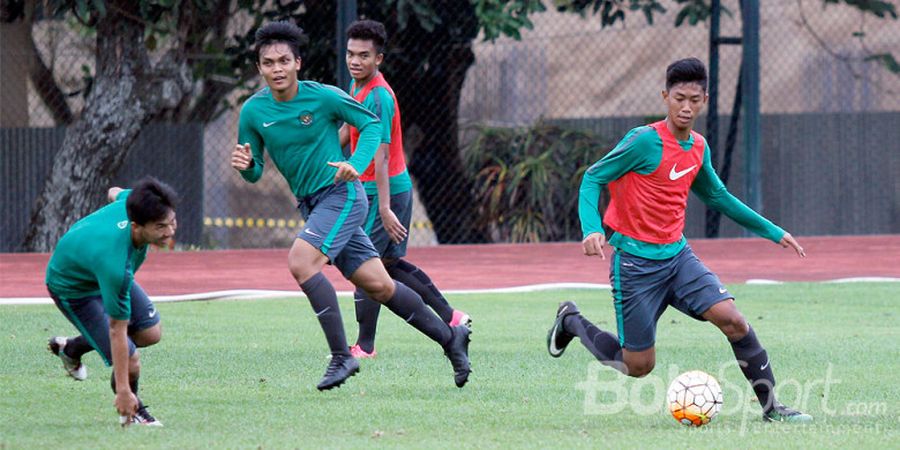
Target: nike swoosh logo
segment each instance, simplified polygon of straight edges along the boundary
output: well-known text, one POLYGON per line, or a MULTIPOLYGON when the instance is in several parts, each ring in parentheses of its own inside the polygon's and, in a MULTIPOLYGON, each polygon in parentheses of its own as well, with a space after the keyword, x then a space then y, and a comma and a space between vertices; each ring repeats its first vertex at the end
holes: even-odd
POLYGON ((765 364, 761 366, 760 370, 765 370, 769 365, 770 360, 769 362, 768 358, 765 364))
MULTIPOLYGON (((555 339, 551 338, 549 344, 549 349, 552 355, 558 355, 560 351, 555 344, 556 344, 555 339)), ((550 333, 550 336, 555 336, 557 333, 558 326, 561 325, 561 322, 555 322, 553 328, 550 333)), ((568 308, 568 305, 564 305, 560 311, 558 311, 557 316, 558 317, 566 312, 568 308)))
POLYGON ((155 317, 155 316, 157 312, 154 307, 148 314, 149 317, 151 318, 155 317))
POLYGON ((670 180, 677 180, 687 174, 695 168, 698 166, 694 165, 688 168, 681 171, 676 171, 677 163, 675 163, 670 171, 669 176, 670 180))
POLYGON ((304 229, 304 232, 315 237, 320 238, 321 238, 321 236, 307 228, 308 229, 304 229))
POLYGON ((723 288, 719 288, 719 292, 722 294, 726 293, 727 291, 727 289, 723 288))
POLYGON ((276 123, 278 122, 276 121, 272 121, 274 122, 265 122, 262 124, 264 128, 267 128, 276 123))

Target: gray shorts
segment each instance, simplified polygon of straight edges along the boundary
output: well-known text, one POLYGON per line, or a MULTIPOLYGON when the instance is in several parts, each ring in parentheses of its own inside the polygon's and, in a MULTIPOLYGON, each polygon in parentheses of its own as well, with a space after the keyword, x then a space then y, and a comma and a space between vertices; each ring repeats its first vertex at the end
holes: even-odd
MULTIPOLYGON (((370 206, 364 228, 365 232, 370 238, 374 247, 381 257, 395 259, 404 257, 407 253, 408 235, 399 243, 393 242, 384 227, 379 210, 377 196, 368 196, 370 206)), ((391 195, 390 204, 391 209, 397 217, 401 224, 408 230, 410 225, 412 212, 412 190, 391 195)))
POLYGON ((368 237, 362 228, 368 208, 367 198, 361 183, 357 181, 352 183, 342 182, 328 186, 300 200, 298 206, 301 214, 306 221, 302 230, 297 234, 297 238, 308 242, 328 257, 329 263, 335 265, 341 272, 345 278, 349 278, 365 261, 379 256, 368 237))
MULTIPOLYGON (((109 333, 109 317, 106 313, 103 304, 102 297, 98 295, 74 299, 63 298, 57 295, 48 288, 50 295, 57 307, 63 314, 78 330, 101 356, 107 367, 112 365, 111 347, 109 333)), ((137 282, 133 282, 130 290, 131 308, 131 315, 128 326, 128 335, 153 327, 160 322, 160 316, 152 302, 137 282)), ((130 337, 128 339, 129 355, 134 354, 136 347, 130 337)))
POLYGON ((687 244, 683 250, 673 257, 665 260, 654 260, 642 258, 617 249, 614 253, 610 268, 610 274, 620 345, 630 351, 642 351, 654 347, 657 321, 669 305, 697 320, 704 320, 701 315, 718 302, 733 298, 720 281, 694 254, 687 244))

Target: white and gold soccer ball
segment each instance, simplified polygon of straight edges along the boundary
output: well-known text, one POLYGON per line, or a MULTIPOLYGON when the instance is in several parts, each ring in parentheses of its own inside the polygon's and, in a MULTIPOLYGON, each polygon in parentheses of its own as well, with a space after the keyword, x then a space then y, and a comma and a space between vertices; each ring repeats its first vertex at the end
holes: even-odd
POLYGON ((722 390, 716 379, 703 371, 695 370, 683 373, 675 378, 670 385, 667 392, 667 403, 672 416, 679 422, 685 425, 699 427, 707 424, 719 413, 723 400, 722 390))

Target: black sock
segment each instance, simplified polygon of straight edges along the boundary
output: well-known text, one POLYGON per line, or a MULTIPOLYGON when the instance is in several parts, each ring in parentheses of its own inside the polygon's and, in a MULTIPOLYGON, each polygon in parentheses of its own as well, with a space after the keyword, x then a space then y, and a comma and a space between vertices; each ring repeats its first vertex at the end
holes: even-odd
POLYGON ((610 333, 602 330, 597 327, 587 319, 579 314, 573 314, 566 317, 563 323, 564 330, 579 337, 584 346, 602 363, 613 367, 625 373, 623 363, 622 348, 617 337, 610 333))
POLYGON ((451 340, 451 330, 447 323, 442 321, 436 314, 427 307, 418 294, 400 282, 395 282, 395 294, 389 301, 384 304, 387 308, 428 337, 443 346, 451 340))
POLYGON ((335 291, 332 285, 320 271, 300 286, 308 298, 311 306, 319 321, 332 355, 349 355, 341 314, 335 291))
POLYGON ((731 343, 732 349, 744 375, 750 383, 762 407, 764 412, 768 412, 775 405, 774 390, 775 380, 769 359, 765 350, 759 342, 751 326, 747 335, 737 341, 731 343))
POLYGON ((67 339, 63 353, 73 359, 80 360, 81 356, 93 350, 93 348, 83 336, 80 335, 76 337, 67 339))
POLYGON ((371 299, 361 289, 357 289, 354 295, 356 316, 359 327, 359 331, 357 343, 361 348, 368 353, 374 352, 374 346, 378 317, 380 310, 381 304, 371 299))
MULTIPOLYGON (((137 397, 138 395, 139 377, 131 378, 129 375, 129 383, 133 394, 137 397)), ((110 385, 113 393, 116 393, 116 388, 115 373, 114 370, 111 374, 110 385)))
POLYGON ((405 260, 401 259, 386 267, 389 274, 393 279, 406 285, 420 296, 424 302, 436 312, 445 323, 449 323, 452 319, 453 309, 425 272, 405 260))

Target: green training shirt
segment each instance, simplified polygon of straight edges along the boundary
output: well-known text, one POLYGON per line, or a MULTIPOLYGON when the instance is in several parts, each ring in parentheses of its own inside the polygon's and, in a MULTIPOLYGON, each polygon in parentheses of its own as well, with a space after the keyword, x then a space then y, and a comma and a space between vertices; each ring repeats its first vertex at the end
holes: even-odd
POLYGON ((130 224, 126 210, 126 199, 131 190, 124 190, 117 195, 116 200, 75 223, 60 239, 51 257, 47 268, 45 282, 54 294, 65 299, 76 299, 101 295, 106 313, 112 318, 118 320, 129 320, 131 315, 130 289, 134 279, 134 274, 145 260, 148 246, 135 248, 132 241, 130 224))
MULTIPOLYGON (((603 232, 601 216, 599 210, 599 197, 604 186, 630 172, 646 175, 656 171, 662 159, 663 151, 662 140, 655 130, 647 125, 630 130, 612 151, 587 170, 581 184, 579 196, 579 215, 582 225, 583 237, 596 232, 603 232)), ((702 166, 691 186, 691 191, 709 206, 721 212, 753 233, 777 243, 785 235, 785 231, 760 215, 729 193, 711 165, 710 149, 707 143, 704 149, 702 166)), ((648 243, 614 232, 609 241, 610 245, 641 257, 658 260, 671 258, 684 248, 686 241, 684 235, 676 242, 665 244, 648 243)), ((678 143, 686 152, 693 146, 694 140, 693 135, 687 140, 678 143)))
POLYGON ((338 88, 310 81, 298 81, 298 94, 293 99, 282 102, 274 99, 268 86, 259 91, 245 102, 240 112, 238 142, 251 145, 253 164, 249 169, 240 172, 243 178, 252 183, 261 177, 264 167, 264 150, 268 152, 274 164, 287 181, 297 199, 311 194, 332 183, 337 169, 326 164, 330 162, 348 161, 358 173, 362 174, 371 162, 379 144, 382 132, 381 125, 377 117, 338 88), (340 144, 338 131, 342 122, 349 123, 361 131, 360 140, 356 151, 348 160, 343 154, 340 144))

